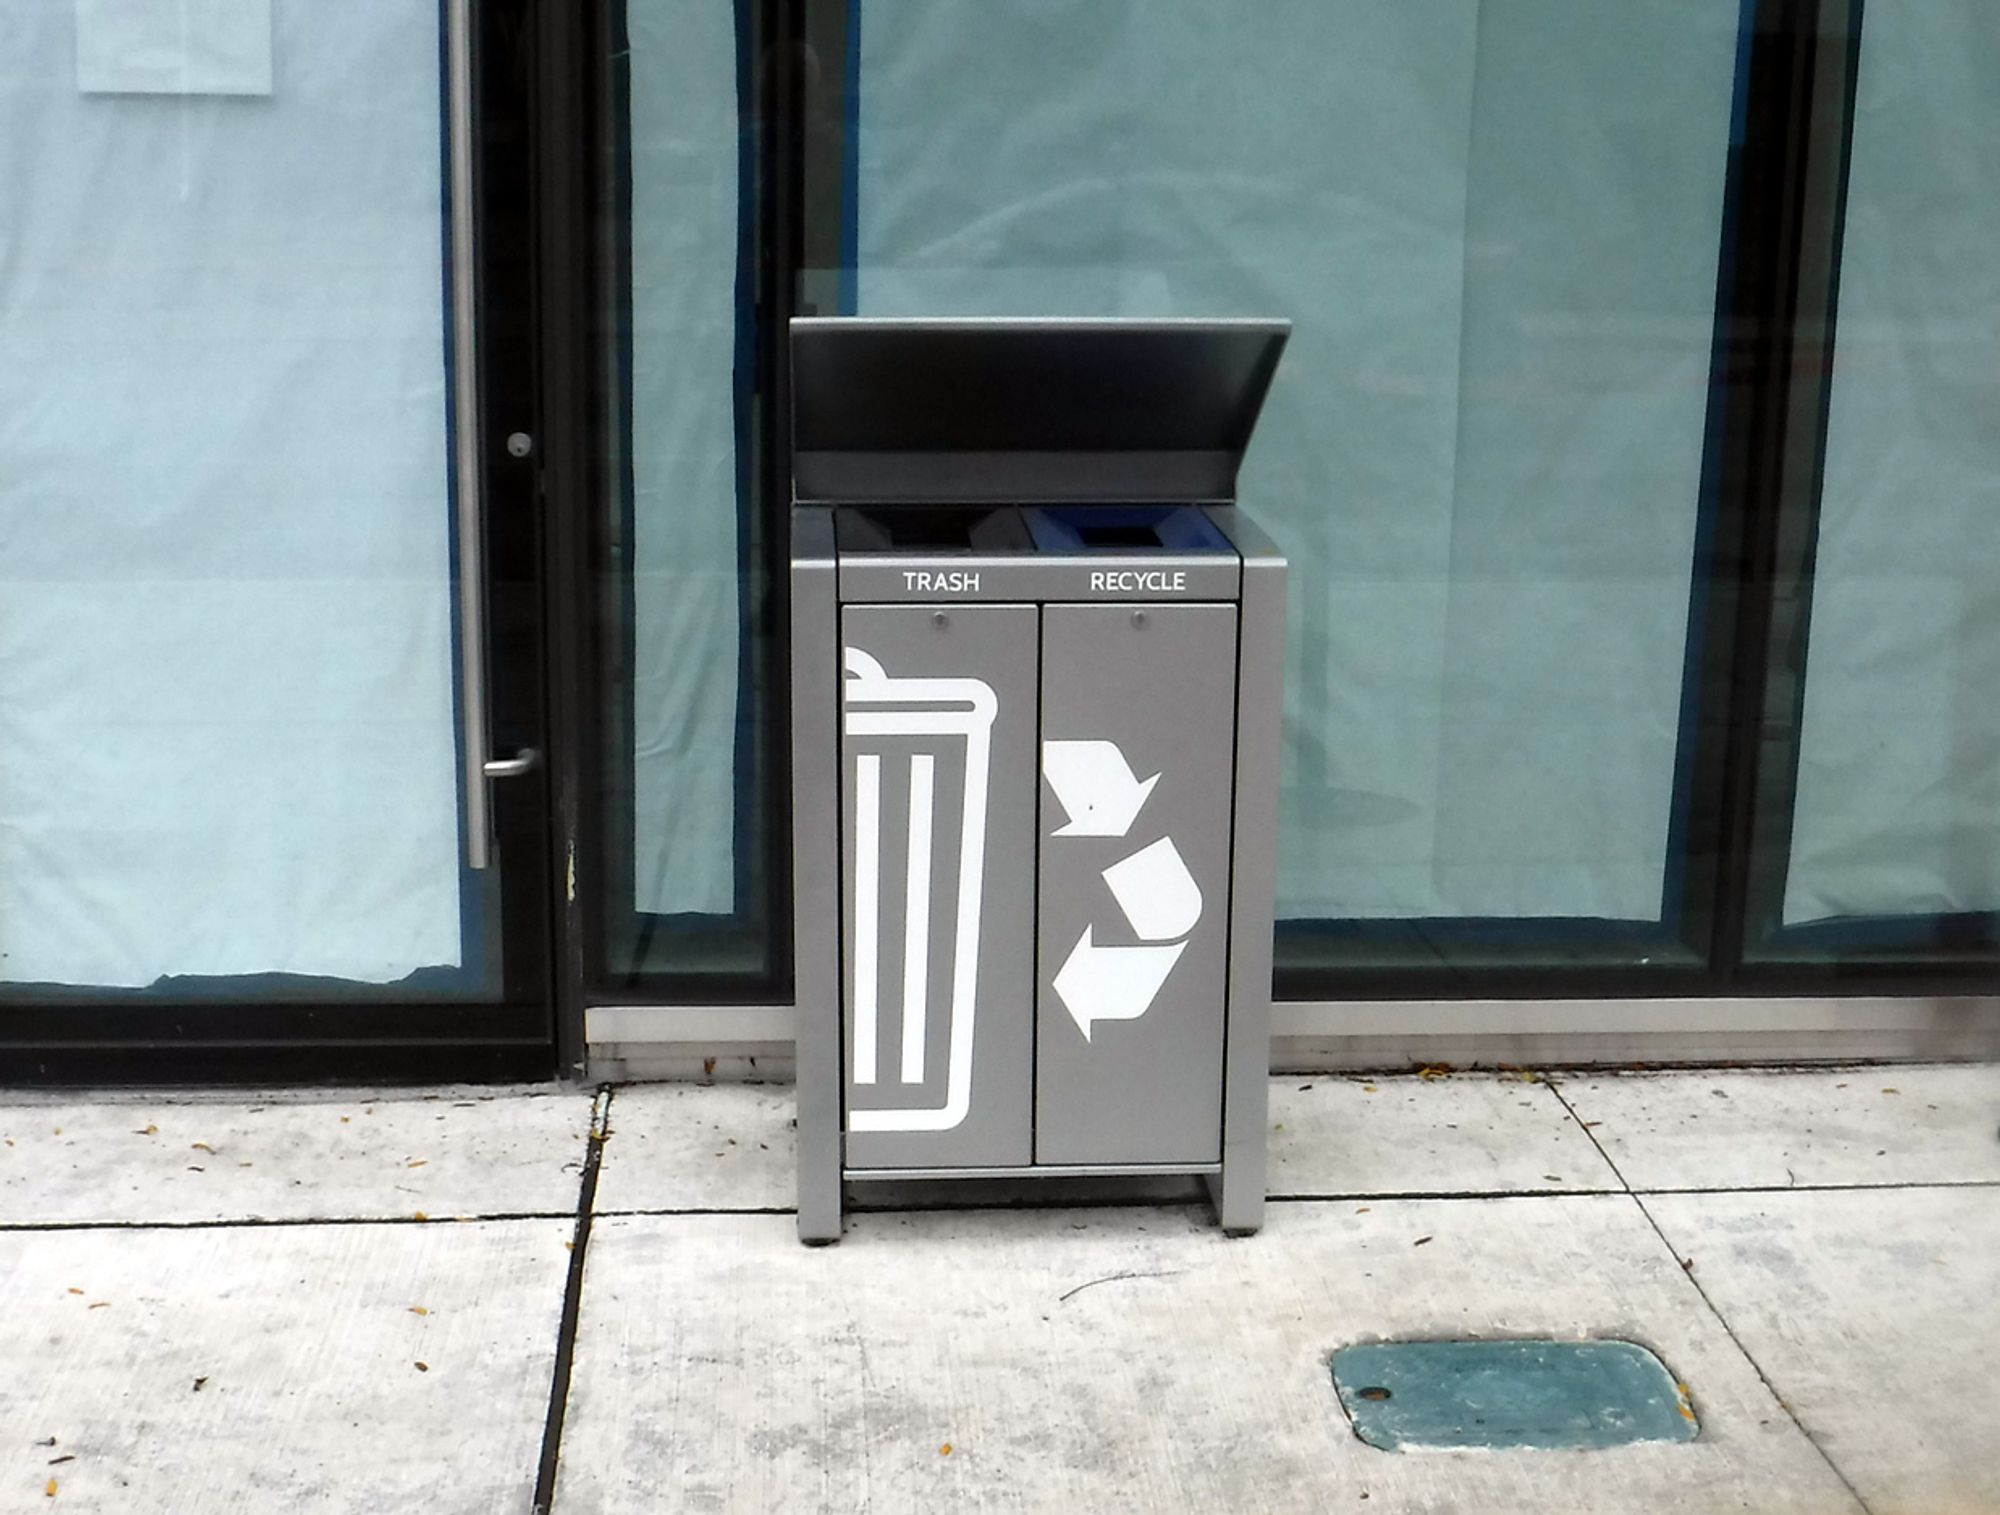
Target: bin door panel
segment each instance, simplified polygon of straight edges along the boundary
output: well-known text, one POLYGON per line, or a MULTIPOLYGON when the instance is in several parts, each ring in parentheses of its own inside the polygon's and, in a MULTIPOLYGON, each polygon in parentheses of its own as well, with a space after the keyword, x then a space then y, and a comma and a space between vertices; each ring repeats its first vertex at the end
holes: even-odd
POLYGON ((1211 1163, 1219 1160, 1229 897, 1237 614, 1230 605, 1050 605, 1043 624, 1036 1079, 1036 1161, 1043 1164, 1211 1163))
POLYGON ((850 1168, 935 1168, 1027 1165, 1032 1159, 1033 913, 1038 616, 1032 605, 849 606, 843 612, 843 978, 846 1162, 850 1168))

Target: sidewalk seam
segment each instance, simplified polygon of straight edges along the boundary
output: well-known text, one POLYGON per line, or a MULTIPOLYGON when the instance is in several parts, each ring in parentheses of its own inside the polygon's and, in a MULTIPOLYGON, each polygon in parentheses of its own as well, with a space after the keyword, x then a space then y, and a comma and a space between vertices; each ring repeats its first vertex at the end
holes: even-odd
MULTIPOLYGON (((1445 1203, 1552 1199, 1672 1197, 1698 1195, 1742 1195, 1978 1189, 2000 1188, 2000 1180, 1947 1180, 1900 1183, 1824 1183, 1633 1188, 1612 1167, 1618 1186, 1602 1187, 1457 1190, 1380 1190, 1273 1192, 1266 1197, 1270 1205, 1305 1205, 1359 1202, 1392 1203, 1408 1202, 1445 1203)), ((911 1204, 858 1202, 850 1204, 851 1215, 1123 1209, 1206 1210, 1207 1201, 1190 1197, 1100 1195, 1077 1199, 1040 1196, 1001 1199, 985 1196, 911 1204)), ((792 1205, 711 1204, 707 1205, 623 1207, 593 1211, 596 1218, 695 1218, 791 1216, 797 1212, 792 1205)))
POLYGON ((609 1115, 615 1094, 614 1085, 600 1084, 594 1103, 580 1183, 570 1257, 565 1284, 543 1436, 539 1453, 531 1510, 534 1515, 547 1515, 553 1508, 566 1410, 579 1323, 586 1257, 603 1148, 610 1135, 609 1115))
POLYGON ((1592 1128, 1581 1120, 1555 1080, 1544 1080, 1571 1119, 1595 1147, 1666 1250, 1679 1271, 1755 1374, 1767 1393, 1846 1490, 1863 1515, 1874 1515, 1872 1508, 1827 1449, 1815 1438, 1786 1398, 1781 1393, 1681 1255, 1645 1202, 1645 1193, 1633 1189, 1592 1128))
POLYGON ((409 1214, 360 1216, 264 1217, 205 1218, 186 1220, 109 1220, 0 1222, 0 1233, 288 1228, 339 1226, 414 1226, 572 1219, 574 1212, 550 1210, 428 1215, 409 1214))

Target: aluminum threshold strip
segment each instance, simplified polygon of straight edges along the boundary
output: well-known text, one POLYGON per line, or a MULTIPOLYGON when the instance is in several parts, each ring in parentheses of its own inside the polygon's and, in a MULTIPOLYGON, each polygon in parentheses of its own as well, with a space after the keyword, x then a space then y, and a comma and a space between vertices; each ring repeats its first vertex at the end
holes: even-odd
MULTIPOLYGON (((1718 998, 1281 1001, 1273 1005, 1273 1040, 1360 1037, 1712 1034, 1925 1031, 1984 1028, 2000 1031, 2000 996, 1893 997, 1771 997, 1718 998)), ((795 1016, 790 1004, 593 1006, 585 1011, 586 1041, 594 1046, 699 1045, 790 1042, 795 1016)))

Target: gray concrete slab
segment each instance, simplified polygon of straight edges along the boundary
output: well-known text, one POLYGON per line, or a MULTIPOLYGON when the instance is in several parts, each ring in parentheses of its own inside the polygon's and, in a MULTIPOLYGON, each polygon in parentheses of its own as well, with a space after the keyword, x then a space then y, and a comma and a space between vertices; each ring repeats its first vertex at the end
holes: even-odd
MULTIPOLYGON (((1877 1515, 1989 1515, 2000 1508, 2000 1372, 2000 1190, 1912 1189, 1908 1190, 1655 1196, 1646 1203, 1780 1396, 1877 1515)), ((1905 1076, 1896 1069, 1874 1085, 1905 1076)))
POLYGON ((1618 1178, 1548 1086, 1507 1073, 1456 1073, 1438 1077, 1296 1076, 1272 1080, 1269 1192, 1275 1197, 1326 1194, 1425 1194, 1617 1189, 1618 1178))
POLYGON ((840 1246, 804 1249, 784 1216, 623 1217, 599 1220, 593 1237, 556 1505, 564 1514, 678 1508, 719 1511, 1385 1510, 1394 1512, 1735 1510, 1825 1515, 1859 1508, 1764 1388, 1632 1201, 1619 1197, 1275 1204, 1264 1234, 1227 1241, 1198 1210, 931 1213, 857 1216, 840 1246), (1352 1435, 1331 1388, 1326 1358, 1340 1344, 1383 1336, 1458 1334, 1616 1335, 1651 1345, 1690 1386, 1704 1425, 1698 1441, 1591 1453, 1375 1451, 1352 1435))
MULTIPOLYGON (((1326 1194, 1416 1194, 1616 1189, 1619 1181, 1549 1088, 1510 1075, 1456 1074, 1434 1079, 1406 1076, 1375 1078, 1288 1076, 1271 1081, 1270 1194, 1280 1197, 1326 1194)), ((596 1201, 597 1213, 790 1208, 794 1201, 793 1090, 789 1085, 629 1085, 616 1090, 596 1201)), ((957 1190, 947 1185, 867 1189, 860 1193, 912 1203, 950 1203, 957 1190)), ((1111 1184, 1067 1184, 1062 1191, 1069 1199, 1142 1189, 1129 1180, 1111 1184)), ((1030 1196, 1035 1190, 1015 1185, 1011 1192, 1030 1196)))
POLYGON ((5 1321, 4 1389, 0 1396, 0 1512, 202 1512, 326 1511, 525 1512, 532 1500, 572 1227, 554 1220, 461 1224, 355 1225, 0 1233, 0 1319, 5 1321))
MULTIPOLYGON (((640 1084, 617 1088, 611 1110, 611 1134, 604 1146, 594 1208, 596 1214, 787 1210, 795 1207, 795 1095, 792 1085, 697 1084, 640 1084)), ((1203 1193, 1199 1178, 1071 1179, 1035 1182, 881 1182, 850 1186, 850 1208, 963 1208, 1002 1203, 1108 1203, 1136 1198, 1171 1203, 1197 1200, 1203 1193)))
POLYGON ((795 1199, 794 1094, 791 1085, 717 1084, 645 1084, 619 1087, 612 1096, 609 1137, 603 1145, 595 1206, 598 1214, 620 1211, 754 1210, 792 1207, 795 1199))
POLYGON ((1560 1090, 1633 1187, 1644 1189, 1965 1182, 2000 1183, 2000 1064, 1854 1067, 1831 1070, 1708 1071, 1671 1074, 1580 1074, 1561 1077, 1560 1090))
POLYGON ((102 1222, 178 1223, 242 1219, 389 1218, 574 1213, 595 1091, 540 1086, 532 1089, 463 1088, 416 1091, 291 1090, 257 1097, 238 1091, 0 1096, 0 1225, 102 1222))

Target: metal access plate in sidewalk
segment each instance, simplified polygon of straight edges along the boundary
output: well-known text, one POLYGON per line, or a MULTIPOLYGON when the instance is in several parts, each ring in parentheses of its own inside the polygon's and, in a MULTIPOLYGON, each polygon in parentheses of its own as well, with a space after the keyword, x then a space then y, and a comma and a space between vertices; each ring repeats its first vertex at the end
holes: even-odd
POLYGON ((1359 1438, 1376 1448, 1596 1449, 1642 1442, 1692 1441, 1700 1429, 1684 1388, 1654 1353, 1634 1343, 1615 1340, 1445 1340, 1373 1343, 1338 1349, 1331 1360, 1335 1388, 1359 1438))

